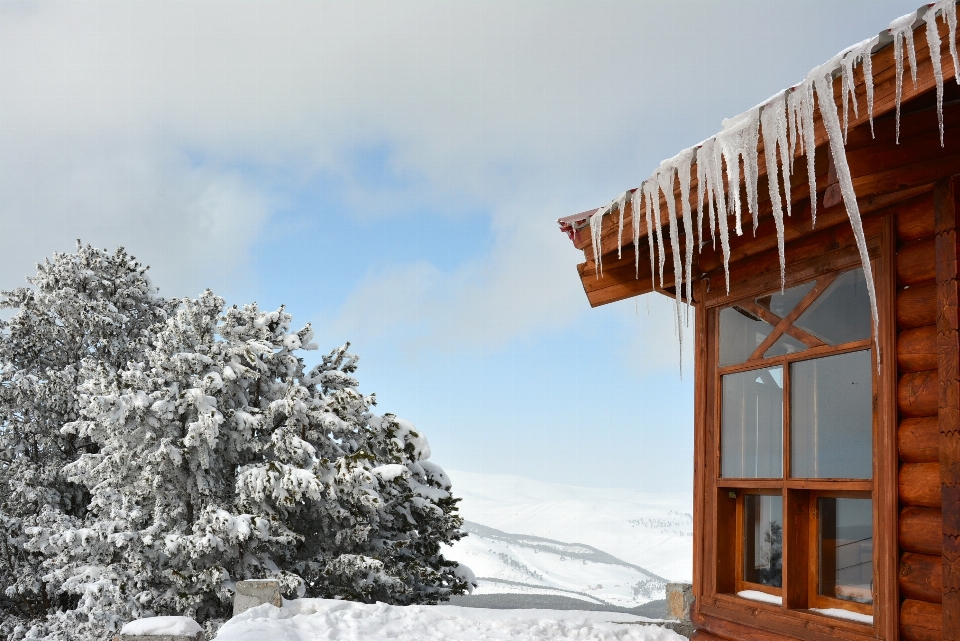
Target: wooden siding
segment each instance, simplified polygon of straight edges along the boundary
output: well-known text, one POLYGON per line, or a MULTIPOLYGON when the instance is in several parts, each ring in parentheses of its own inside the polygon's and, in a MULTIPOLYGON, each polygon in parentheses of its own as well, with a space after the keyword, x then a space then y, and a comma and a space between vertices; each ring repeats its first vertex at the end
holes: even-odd
POLYGON ((956 551, 947 548, 957 544, 956 509, 942 511, 943 503, 960 484, 960 478, 953 473, 958 468, 949 455, 957 430, 958 372, 955 198, 952 179, 938 183, 930 194, 904 204, 897 216, 898 411, 900 422, 898 432, 899 478, 900 616, 900 637, 906 641, 928 641, 934 639, 958 639, 958 586, 955 567, 956 551))

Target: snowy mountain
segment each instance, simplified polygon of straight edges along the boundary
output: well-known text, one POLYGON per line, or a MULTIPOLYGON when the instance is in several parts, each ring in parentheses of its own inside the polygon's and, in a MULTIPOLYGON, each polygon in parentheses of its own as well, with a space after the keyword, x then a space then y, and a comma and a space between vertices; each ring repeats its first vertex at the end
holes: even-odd
POLYGON ((467 521, 464 528, 470 535, 444 551, 445 555, 470 566, 479 579, 478 595, 503 594, 549 595, 571 598, 597 605, 633 608, 662 597, 665 582, 689 580, 692 572, 692 532, 691 501, 688 496, 650 494, 630 490, 587 488, 544 482, 513 476, 448 471, 456 496, 461 497, 460 513, 467 521))

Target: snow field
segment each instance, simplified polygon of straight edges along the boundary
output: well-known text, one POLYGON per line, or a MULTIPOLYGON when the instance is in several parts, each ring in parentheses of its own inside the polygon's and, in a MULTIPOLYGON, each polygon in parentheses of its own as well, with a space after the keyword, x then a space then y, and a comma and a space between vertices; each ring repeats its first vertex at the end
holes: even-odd
POLYGON ((500 593, 504 591, 499 583, 496 588, 488 587, 485 579, 499 579, 519 583, 534 584, 561 590, 563 594, 575 598, 585 598, 568 592, 586 593, 604 602, 628 608, 653 600, 652 596, 635 596, 633 589, 638 583, 649 580, 649 575, 630 567, 589 561, 483 538, 472 533, 449 550, 445 550, 444 555, 470 567, 481 582, 474 594, 500 593))
MULTIPOLYGON (((648 493, 625 489, 588 488, 539 481, 511 475, 497 475, 448 470, 453 486, 453 494, 462 499, 458 505, 460 515, 467 520, 511 533, 519 533, 592 546, 671 581, 689 581, 692 576, 692 499, 689 495, 648 493)), ((479 550, 471 542, 479 537, 472 534, 443 552, 471 567, 477 576, 488 576, 474 554, 479 550)), ((535 581, 520 578, 514 580, 530 583, 535 581)), ((605 586, 604 579, 596 579, 605 586)))
POLYGON ((604 641, 682 641, 682 637, 670 630, 654 625, 644 625, 649 619, 620 613, 542 610, 493 610, 452 606, 394 606, 378 603, 373 605, 325 599, 300 599, 284 602, 282 609, 266 604, 253 608, 230 620, 217 634, 216 641, 250 641, 256 639, 275 641, 315 641, 323 639, 378 641, 382 640, 411 641, 451 640, 470 641, 483 639, 499 641, 524 641, 569 639, 604 641))

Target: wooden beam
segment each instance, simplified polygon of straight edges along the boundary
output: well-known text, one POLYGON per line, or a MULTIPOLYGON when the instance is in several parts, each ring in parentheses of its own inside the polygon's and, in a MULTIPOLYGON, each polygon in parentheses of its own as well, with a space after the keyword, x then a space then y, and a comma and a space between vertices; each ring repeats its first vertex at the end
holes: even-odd
POLYGON ((936 184, 934 191, 934 198, 937 298, 938 401, 938 421, 940 429, 940 480, 941 484, 943 552, 942 556, 943 640, 960 641, 960 353, 958 313, 958 265, 956 199, 958 191, 955 187, 956 178, 936 184))

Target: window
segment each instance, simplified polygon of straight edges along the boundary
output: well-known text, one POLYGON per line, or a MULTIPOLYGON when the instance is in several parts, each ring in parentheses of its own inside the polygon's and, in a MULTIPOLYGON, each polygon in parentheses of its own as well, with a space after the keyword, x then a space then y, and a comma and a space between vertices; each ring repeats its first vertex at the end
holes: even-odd
POLYGON ((776 292, 751 297, 718 307, 714 318, 717 403, 716 422, 719 463, 716 468, 718 554, 719 590, 783 608, 823 616, 853 613, 864 624, 869 624, 875 598, 874 524, 874 446, 877 369, 870 304, 863 269, 857 268, 823 275, 776 292))

